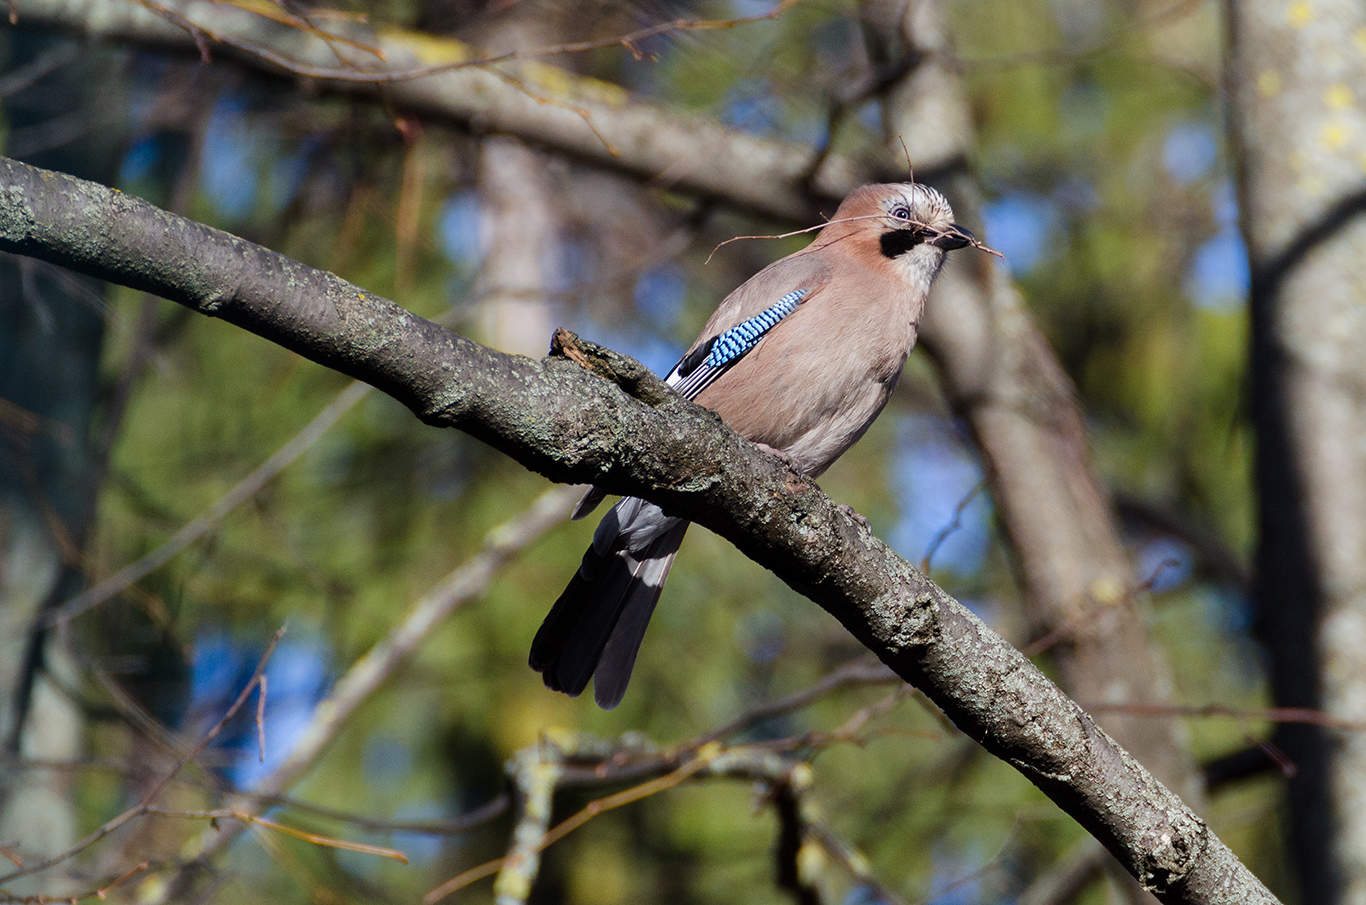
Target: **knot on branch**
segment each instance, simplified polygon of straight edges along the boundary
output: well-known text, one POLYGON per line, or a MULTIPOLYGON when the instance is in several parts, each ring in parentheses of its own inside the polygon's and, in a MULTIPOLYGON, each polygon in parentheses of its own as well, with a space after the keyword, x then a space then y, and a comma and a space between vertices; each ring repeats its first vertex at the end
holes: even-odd
POLYGON ((1206 845, 1208 827, 1193 813, 1179 816, 1156 840, 1149 840, 1143 849, 1136 876, 1144 890, 1160 895, 1168 892, 1187 877, 1206 845))
POLYGON ((550 355, 572 361, 594 374, 613 382, 629 395, 654 408, 677 396, 653 371, 634 359, 603 346, 584 340, 574 333, 564 328, 557 328, 551 340, 550 355))
POLYGON ((894 628, 885 641, 898 653, 907 653, 920 650, 939 641, 942 633, 932 595, 926 592, 907 591, 903 585, 879 596, 871 605, 871 610, 878 614, 883 623, 894 628))

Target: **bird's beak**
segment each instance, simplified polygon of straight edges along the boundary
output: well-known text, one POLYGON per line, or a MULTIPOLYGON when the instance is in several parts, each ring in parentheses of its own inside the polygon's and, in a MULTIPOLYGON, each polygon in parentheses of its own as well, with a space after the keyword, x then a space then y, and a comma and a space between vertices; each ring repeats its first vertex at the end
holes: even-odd
POLYGON ((971 231, 964 227, 957 224, 951 224, 949 230, 929 241, 929 243, 944 250, 951 250, 965 247, 975 242, 975 237, 971 231))

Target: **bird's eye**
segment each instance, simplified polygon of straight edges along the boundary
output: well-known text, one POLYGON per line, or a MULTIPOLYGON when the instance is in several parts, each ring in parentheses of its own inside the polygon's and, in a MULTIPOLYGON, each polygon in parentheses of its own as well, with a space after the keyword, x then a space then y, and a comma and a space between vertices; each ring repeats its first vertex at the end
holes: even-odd
POLYGON ((892 210, 892 216, 897 219, 904 220, 910 220, 910 212, 908 207, 904 205, 899 205, 892 210))

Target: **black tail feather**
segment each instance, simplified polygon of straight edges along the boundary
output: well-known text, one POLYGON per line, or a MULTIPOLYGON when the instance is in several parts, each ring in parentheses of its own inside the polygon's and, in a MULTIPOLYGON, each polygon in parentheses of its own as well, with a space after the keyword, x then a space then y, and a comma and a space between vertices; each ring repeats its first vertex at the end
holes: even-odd
POLYGON ((623 550, 602 555, 590 547, 584 556, 581 566, 554 604, 533 640, 529 661, 532 668, 542 673, 547 687, 577 697, 586 687, 596 667, 601 651, 618 619, 629 590, 634 582, 633 567, 637 565, 623 550))
POLYGON ((616 706, 624 694, 644 632, 688 523, 680 521, 663 532, 640 551, 588 549, 576 574, 556 601, 533 640, 529 660, 531 667, 542 674, 547 687, 577 697, 596 673, 595 700, 606 709, 616 706))
POLYGON ((652 561, 644 564, 640 579, 620 610, 616 623, 599 656, 594 678, 594 694, 596 703, 604 709, 611 709, 619 704, 626 690, 644 635, 688 523, 683 522, 658 540, 652 561))

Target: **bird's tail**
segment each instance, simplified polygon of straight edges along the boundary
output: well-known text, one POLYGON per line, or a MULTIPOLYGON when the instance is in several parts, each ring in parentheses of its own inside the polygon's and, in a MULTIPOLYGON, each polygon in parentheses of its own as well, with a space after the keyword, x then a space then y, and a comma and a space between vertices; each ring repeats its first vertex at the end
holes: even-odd
POLYGON ((664 515, 656 506, 635 498, 626 498, 613 508, 600 524, 576 574, 555 603, 534 638, 529 659, 531 667, 541 673, 547 686, 575 697, 585 689, 591 677, 595 681, 594 700, 606 710, 616 706, 625 692, 643 636, 689 522, 664 515))

